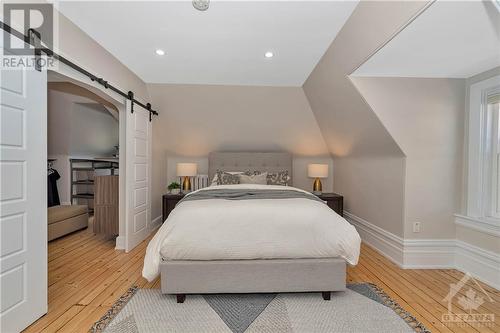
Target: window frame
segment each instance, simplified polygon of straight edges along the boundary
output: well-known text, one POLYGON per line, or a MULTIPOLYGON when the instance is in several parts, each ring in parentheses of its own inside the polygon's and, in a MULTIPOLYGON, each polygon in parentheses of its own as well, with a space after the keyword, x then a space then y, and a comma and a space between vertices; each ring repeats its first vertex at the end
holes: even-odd
POLYGON ((488 107, 488 100, 490 96, 500 94, 500 74, 491 78, 470 85, 469 94, 468 142, 467 187, 467 216, 496 227, 500 227, 500 216, 497 205, 498 197, 500 190, 494 184, 499 184, 495 170, 499 167, 498 162, 498 153, 500 149, 497 136, 495 141, 494 133, 498 133, 498 112, 495 113, 492 107, 488 107))

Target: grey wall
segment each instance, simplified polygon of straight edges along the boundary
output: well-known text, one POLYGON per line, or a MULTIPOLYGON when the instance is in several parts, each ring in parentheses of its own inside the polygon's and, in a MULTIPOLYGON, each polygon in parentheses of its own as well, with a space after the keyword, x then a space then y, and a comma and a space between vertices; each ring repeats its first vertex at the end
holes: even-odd
MULTIPOLYGON (((301 87, 270 87, 150 84, 148 87, 154 104, 162 111, 153 123, 153 216, 160 215, 161 208, 160 195, 165 192, 167 184, 175 178, 173 167, 179 160, 198 162, 202 173, 209 151, 287 151, 295 155, 294 163, 296 167, 294 184, 309 189, 311 180, 307 178, 305 169, 307 163, 326 161, 331 164, 330 155, 320 130, 301 87)), ((332 178, 324 180, 325 189, 332 189, 332 178)))
POLYGON ((346 210, 355 215, 400 236, 404 234, 404 215, 405 155, 401 148, 349 79, 349 75, 406 24, 412 17, 426 6, 426 2, 378 2, 360 2, 355 10, 303 86, 304 90, 330 151, 335 157, 334 189, 345 196, 346 210))

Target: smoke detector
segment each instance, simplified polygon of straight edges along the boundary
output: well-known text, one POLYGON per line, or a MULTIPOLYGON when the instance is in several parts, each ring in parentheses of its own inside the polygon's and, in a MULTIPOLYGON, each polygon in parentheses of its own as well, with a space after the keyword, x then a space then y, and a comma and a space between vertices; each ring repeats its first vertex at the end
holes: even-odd
POLYGON ((193 7, 198 10, 201 11, 206 11, 209 7, 210 0, 193 0, 192 3, 193 7))

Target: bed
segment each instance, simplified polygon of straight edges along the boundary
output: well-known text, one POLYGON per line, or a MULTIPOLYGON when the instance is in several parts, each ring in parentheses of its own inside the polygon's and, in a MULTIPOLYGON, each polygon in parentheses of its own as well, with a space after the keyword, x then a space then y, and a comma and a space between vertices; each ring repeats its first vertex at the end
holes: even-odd
MULTIPOLYGON (((310 193, 290 186, 242 184, 213 186, 188 194, 177 206, 148 245, 143 271, 143 276, 150 281, 161 275, 161 289, 163 294, 175 294, 179 303, 183 303, 187 294, 232 293, 321 292, 325 300, 330 299, 330 292, 346 289, 346 264, 357 265, 361 240, 354 227, 310 193)), ((219 169, 238 173, 255 169, 264 172, 278 172, 286 169, 292 176, 292 156, 287 153, 236 153, 218 152, 209 154, 209 176, 211 180, 219 169)))

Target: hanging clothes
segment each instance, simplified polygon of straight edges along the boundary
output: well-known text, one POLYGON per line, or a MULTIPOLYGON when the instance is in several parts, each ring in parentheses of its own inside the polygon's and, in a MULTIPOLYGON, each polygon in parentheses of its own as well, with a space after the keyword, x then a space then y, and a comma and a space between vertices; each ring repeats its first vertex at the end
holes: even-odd
POLYGON ((47 185, 48 193, 48 207, 57 206, 55 205, 60 205, 60 200, 57 187, 57 180, 60 179, 60 175, 59 175, 58 171, 51 168, 49 169, 48 170, 48 187, 47 185))

